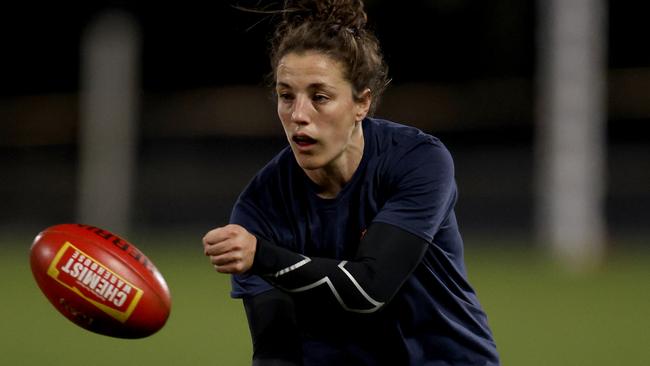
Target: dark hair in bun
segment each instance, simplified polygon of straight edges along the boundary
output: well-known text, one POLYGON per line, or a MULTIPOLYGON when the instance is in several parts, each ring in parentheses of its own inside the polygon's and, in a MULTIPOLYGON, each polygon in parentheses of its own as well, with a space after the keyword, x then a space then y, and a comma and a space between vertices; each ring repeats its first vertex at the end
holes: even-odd
POLYGON ((358 30, 363 29, 367 21, 367 17, 363 7, 363 1, 334 0, 330 1, 301 1, 289 0, 285 2, 283 14, 283 25, 291 25, 298 26, 307 21, 328 23, 334 26, 338 26, 358 30))
POLYGON ((361 94, 367 87, 374 98, 369 112, 373 112, 380 97, 389 82, 387 75, 388 68, 384 61, 377 38, 366 28, 367 18, 362 0, 314 0, 308 1, 286 0, 282 12, 282 17, 271 40, 271 49, 270 56, 273 80, 275 80, 275 75, 279 60, 288 53, 294 52, 319 51, 344 64, 344 76, 352 85, 355 98, 359 98, 361 94))

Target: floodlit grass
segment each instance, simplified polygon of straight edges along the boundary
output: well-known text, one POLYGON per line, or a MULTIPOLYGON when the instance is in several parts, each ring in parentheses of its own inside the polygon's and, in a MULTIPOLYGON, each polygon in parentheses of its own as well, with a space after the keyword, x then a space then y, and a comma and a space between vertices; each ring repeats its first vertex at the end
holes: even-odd
POLYGON ((138 245, 150 258, 164 275, 172 293, 172 311, 168 322, 161 331, 145 339, 133 340, 116 339, 92 333, 78 327, 59 314, 41 293, 33 278, 29 265, 27 244, 23 243, 23 248, 5 243, 0 244, 5 251, 0 258, 0 288, 3 319, 0 346, 0 365, 91 365, 95 366, 136 365, 250 365, 251 346, 243 308, 240 302, 229 298, 229 278, 215 273, 206 258, 202 256, 199 234, 197 240, 190 241, 177 238, 148 238, 147 245, 138 245))
POLYGON ((648 336, 650 325, 650 252, 611 256, 602 267, 590 273, 573 273, 552 264, 536 251, 514 251, 510 249, 473 250, 469 247, 467 258, 470 278, 488 315, 504 365, 544 366, 549 365, 650 365, 650 342, 648 336))
MULTIPOLYGON (((0 247, 4 249, 0 259, 0 307, 3 316, 0 337, 0 365, 144 365, 250 365, 250 341, 242 307, 239 301, 229 299, 229 278, 215 273, 201 252, 199 232, 195 237, 180 235, 137 235, 132 239, 156 264, 166 278, 173 296, 172 314, 167 324, 159 333, 143 340, 121 340, 94 334, 77 327, 62 316, 47 302, 34 281, 29 268, 28 249, 31 237, 15 235, 12 239, 0 239, 0 247)), ((504 365, 590 365, 650 365, 650 342, 646 333, 650 327, 650 253, 613 256, 603 267, 591 274, 568 273, 551 264, 536 252, 500 248, 483 249, 473 246, 466 249, 469 276, 488 314, 504 365)))

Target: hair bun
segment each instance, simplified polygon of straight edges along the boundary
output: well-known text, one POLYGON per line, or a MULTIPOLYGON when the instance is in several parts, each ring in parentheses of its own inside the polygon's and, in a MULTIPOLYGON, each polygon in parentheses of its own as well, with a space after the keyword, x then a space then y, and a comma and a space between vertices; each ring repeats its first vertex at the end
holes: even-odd
POLYGON ((364 10, 364 5, 362 0, 312 0, 308 1, 292 0, 286 0, 283 13, 283 19, 286 24, 296 26, 306 22, 316 22, 329 23, 330 25, 350 29, 356 32, 364 29, 367 21, 367 16, 364 10))

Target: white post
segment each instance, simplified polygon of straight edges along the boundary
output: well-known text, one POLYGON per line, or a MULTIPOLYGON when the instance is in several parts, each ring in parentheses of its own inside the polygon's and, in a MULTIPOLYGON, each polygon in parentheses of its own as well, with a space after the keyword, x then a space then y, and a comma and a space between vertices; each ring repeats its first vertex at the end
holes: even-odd
POLYGON ((129 225, 136 146, 136 125, 138 112, 139 84, 139 53, 140 43, 138 27, 135 20, 126 13, 109 11, 101 15, 86 29, 81 42, 81 64, 80 123, 79 146, 80 161, 78 209, 78 222, 95 225, 125 235, 129 225))
POLYGON ((605 242, 604 195, 604 164, 606 156, 605 124, 606 120, 605 91, 606 69, 605 57, 606 39, 606 5, 604 0, 545 0, 539 2, 540 25, 539 44, 538 104, 536 144, 537 172, 537 221, 538 239, 549 246, 555 256, 571 269, 578 271, 584 270, 598 263, 602 258, 605 242))

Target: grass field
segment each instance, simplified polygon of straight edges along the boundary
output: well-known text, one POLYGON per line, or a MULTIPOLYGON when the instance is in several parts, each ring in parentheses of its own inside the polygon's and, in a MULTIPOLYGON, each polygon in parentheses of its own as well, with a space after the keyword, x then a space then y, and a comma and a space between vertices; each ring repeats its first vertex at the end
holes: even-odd
MULTIPOLYGON (((17 235, 0 237, 0 245, 3 250, 0 260, 0 307, 2 314, 0 339, 0 365, 86 365, 249 365, 251 347, 244 315, 240 302, 228 298, 229 285, 227 277, 215 273, 202 255, 199 239, 182 235, 136 235, 131 238, 157 265, 166 278, 173 296, 172 314, 166 326, 157 334, 142 340, 121 340, 93 334, 75 326, 56 311, 41 293, 34 281, 29 267, 28 250, 32 237, 17 235)), ((650 252, 614 256, 600 269, 591 275, 575 275, 560 270, 535 252, 492 246, 490 250, 469 246, 466 250, 470 278, 489 316, 504 365, 542 366, 573 365, 650 365, 650 252)))

